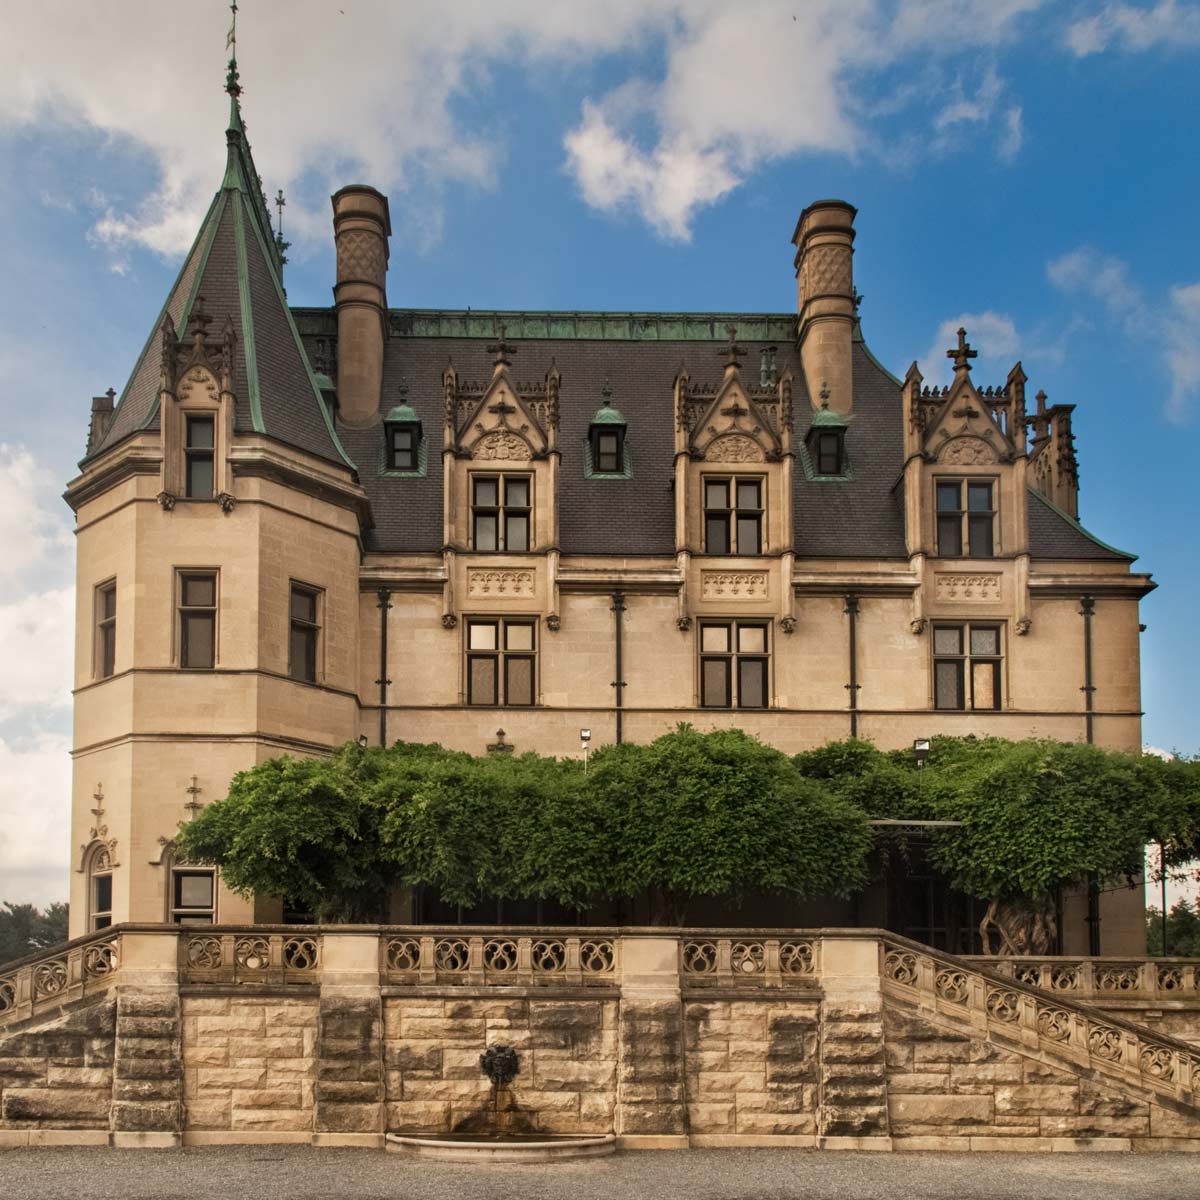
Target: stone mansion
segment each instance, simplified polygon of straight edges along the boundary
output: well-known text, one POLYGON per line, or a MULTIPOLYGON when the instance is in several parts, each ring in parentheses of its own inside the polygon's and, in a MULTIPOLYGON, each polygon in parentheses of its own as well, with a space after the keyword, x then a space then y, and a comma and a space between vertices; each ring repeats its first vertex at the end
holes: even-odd
MULTIPOLYGON (((855 734, 892 749, 938 733, 1060 738, 1134 750, 1140 746, 1139 601, 1154 583, 1080 524, 1072 407, 1028 396, 1020 362, 999 386, 978 386, 966 333, 959 331, 949 387, 927 387, 914 363, 900 380, 874 358, 862 334, 852 268, 855 208, 839 199, 810 203, 794 229, 797 310, 789 313, 496 312, 390 308, 386 287, 391 225, 387 198, 369 186, 345 187, 331 198, 337 270, 331 307, 290 307, 282 286, 283 243, 272 224, 242 124, 235 78, 225 175, 123 390, 93 399, 86 454, 67 492, 78 536, 71 935, 119 922, 278 922, 281 900, 237 898, 208 870, 175 860, 172 838, 181 820, 224 794, 233 774, 273 755, 319 755, 350 739, 433 741, 464 750, 579 755, 581 728, 592 745, 653 738, 679 724, 741 727, 789 753, 855 734)), ((878 923, 956 949, 915 878, 909 891, 807 913, 826 924, 878 923)), ((1101 895, 1105 954, 1142 949, 1140 891, 1101 895)), ((1087 950, 1086 899, 1064 899, 1063 949, 1087 950)))

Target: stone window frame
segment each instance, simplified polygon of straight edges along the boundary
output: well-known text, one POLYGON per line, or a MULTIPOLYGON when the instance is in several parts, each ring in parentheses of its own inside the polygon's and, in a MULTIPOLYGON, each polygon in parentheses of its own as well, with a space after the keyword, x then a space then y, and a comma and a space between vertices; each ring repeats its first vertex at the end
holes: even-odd
POLYGON ((473 553, 521 554, 534 552, 534 473, 527 470, 505 471, 469 471, 467 480, 470 515, 470 543, 473 553), (509 549, 508 524, 510 515, 525 517, 525 545, 523 549, 509 549), (479 547, 478 520, 481 515, 493 517, 496 523, 494 547, 489 548, 479 547), (478 505, 476 498, 477 483, 495 479, 497 487, 496 505, 478 505), (509 505, 507 490, 510 479, 525 481, 527 503, 523 505, 509 505))
POLYGON ((943 712, 999 712, 1004 708, 1004 623, 996 620, 938 621, 933 621, 930 640, 931 656, 931 694, 933 710, 943 712), (956 704, 941 703, 942 692, 939 682, 939 665, 946 666, 954 663, 956 671, 954 686, 956 704), (983 671, 977 672, 976 667, 990 667, 992 695, 992 703, 976 704, 976 685, 983 671), (975 631, 995 633, 995 653, 973 651, 972 635, 975 631), (958 633, 958 652, 954 654, 938 647, 939 634, 958 633))
POLYGON ((115 673, 117 617, 117 581, 115 576, 96 585, 94 592, 94 620, 93 679, 100 680, 111 678, 115 673), (111 596, 111 611, 107 602, 111 596))
POLYGON ((764 711, 770 708, 772 700, 771 653, 771 620, 760 617, 729 617, 725 618, 703 618, 697 624, 697 692, 698 708, 715 709, 764 711), (758 662, 762 664, 762 703, 745 703, 743 696, 742 662, 758 662), (706 703, 706 663, 725 663, 724 701, 720 703, 706 703), (724 629, 727 634, 725 651, 705 647, 705 630, 724 629), (741 649, 741 631, 761 630, 763 650, 741 649))
POLYGON ((171 859, 167 872, 167 890, 166 894, 167 908, 166 918, 168 924, 184 926, 213 925, 217 923, 218 898, 218 883, 216 868, 197 867, 171 859), (179 883, 187 876, 195 877, 203 876, 209 879, 211 888, 211 904, 206 906, 185 905, 181 903, 179 883))
POLYGON ((703 542, 705 554, 722 557, 760 557, 766 553, 766 523, 768 502, 766 474, 720 472, 712 473, 707 472, 701 475, 700 484, 703 515, 703 542), (741 549, 740 524, 743 519, 753 520, 756 525, 757 548, 753 550, 741 549), (710 514, 715 514, 715 519, 725 521, 724 542, 726 549, 715 549, 710 534, 710 514), (755 485, 758 490, 758 506, 742 508, 739 504, 739 488, 743 485, 755 485), (709 485, 723 484, 727 486, 726 505, 709 507, 709 485), (745 518, 738 515, 743 512, 751 515, 745 518))
POLYGON ((87 919, 87 931, 91 932, 110 927, 113 923, 113 883, 114 869, 111 850, 107 844, 98 842, 89 850, 85 864, 87 919), (99 886, 103 880, 107 890, 107 907, 100 903, 99 886))
POLYGON ((997 504, 999 479, 996 475, 935 475, 933 479, 933 512, 937 557, 946 558, 984 559, 997 557, 999 551, 999 509, 997 504), (988 552, 975 552, 972 531, 975 525, 984 526, 983 517, 991 518, 985 523, 988 533, 988 552), (971 509, 971 488, 988 487, 988 509, 971 509), (956 508, 942 510, 940 488, 954 486, 958 489, 956 508), (943 535, 943 522, 948 529, 953 521, 956 528, 957 550, 944 549, 947 540, 943 535), (966 505, 962 494, 966 488, 966 505))
POLYGON ((193 671, 216 670, 220 661, 219 649, 220 639, 220 569, 215 567, 175 567, 175 664, 179 670, 193 671), (212 662, 207 665, 196 666, 187 664, 185 660, 187 650, 185 612, 200 611, 212 611, 212 662), (211 575, 213 582, 213 605, 185 605, 185 588, 187 580, 211 575))
POLYGON ((288 597, 288 634, 287 671, 289 678, 298 682, 314 684, 322 680, 324 673, 323 655, 325 646, 324 630, 325 624, 325 588, 293 578, 289 580, 288 597), (312 674, 296 674, 295 638, 298 631, 312 635, 311 656, 312 674), (309 619, 297 616, 293 606, 298 593, 313 600, 313 617, 309 619))
POLYGON ((528 708, 538 704, 538 617, 531 615, 506 615, 472 614, 464 618, 464 699, 467 706, 481 708, 528 708), (531 662, 529 697, 528 702, 509 700, 509 660, 522 660, 531 662), (474 698, 472 662, 484 659, 493 661, 491 700, 474 698), (508 647, 508 630, 512 627, 528 628, 530 632, 530 647, 508 647), (472 647, 472 629, 490 626, 495 632, 492 647, 472 647))

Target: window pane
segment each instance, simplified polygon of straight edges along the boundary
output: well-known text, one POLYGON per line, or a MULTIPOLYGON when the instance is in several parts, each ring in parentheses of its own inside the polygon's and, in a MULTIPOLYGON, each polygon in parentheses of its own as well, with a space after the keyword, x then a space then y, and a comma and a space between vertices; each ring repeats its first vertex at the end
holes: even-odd
POLYGON ((101 629, 101 649, 100 653, 102 677, 108 677, 115 673, 115 625, 109 624, 101 629))
POLYGON ((741 625, 738 631, 738 648, 740 652, 766 654, 766 628, 762 626, 753 626, 741 625))
POLYGON ((730 648, 729 639, 730 630, 728 626, 720 625, 703 625, 701 631, 701 648, 704 653, 721 653, 728 652, 730 648))
POLYGON ((999 655, 999 630, 995 628, 972 626, 970 632, 971 655, 987 656, 999 655))
POLYGON ((523 508, 529 507, 529 479, 524 477, 509 478, 505 479, 505 504, 510 507, 523 508))
POLYGON ((960 506, 960 485, 956 483, 949 484, 945 483, 938 483, 936 489, 936 502, 937 510, 941 512, 949 512, 958 511, 960 506))
POLYGON ((506 648, 510 650, 533 650, 533 643, 534 629, 532 624, 520 623, 507 623, 505 628, 506 648))
POLYGON ((506 704, 511 705, 532 705, 534 701, 533 692, 533 659, 529 657, 515 657, 511 656, 506 658, 506 704))
POLYGON ((497 549, 497 517, 493 514, 476 514, 474 524, 474 548, 483 551, 492 551, 497 549))
POLYGON ((112 876, 108 874, 95 876, 93 883, 93 912, 98 913, 110 913, 112 908, 112 876))
POLYGON ((738 481, 737 486, 737 508, 742 509, 757 509, 761 507, 760 499, 761 495, 760 483, 756 481, 738 481))
POLYGON ((958 661, 936 661, 935 666, 935 707, 939 709, 960 709, 964 707, 962 696, 962 663, 958 661))
POLYGON ((529 519, 528 514, 523 513, 515 515, 509 513, 506 517, 505 542, 505 549, 512 552, 526 552, 529 548, 529 519))
POLYGON ((728 554, 730 549, 729 542, 729 520, 727 516, 710 516, 706 520, 706 549, 709 554, 728 554))
POLYGON ((205 908, 212 908, 213 894, 213 877, 211 873, 180 873, 176 875, 176 907, 205 908))
POLYGON ((101 595, 101 615, 105 618, 111 618, 115 617, 116 611, 116 590, 114 585, 103 589, 101 595))
POLYGON ((971 512, 989 512, 992 508, 992 485, 988 483, 969 483, 968 488, 968 507, 971 512))
POLYGON ((393 448, 397 451, 406 451, 412 448, 413 442, 413 431, 410 429, 397 429, 393 431, 393 448))
POLYGON ((598 444, 599 452, 603 455, 616 455, 618 447, 618 441, 616 433, 602 433, 598 435, 598 444))
POLYGON ((176 923, 180 925, 195 926, 210 925, 213 923, 211 915, 191 914, 193 915, 181 915, 176 919, 176 923))
POLYGON ((957 556, 962 554, 962 530, 961 517, 956 516, 940 516, 937 520, 937 530, 938 554, 945 556, 957 556))
POLYGON ((737 522, 737 553, 744 555, 755 555, 761 553, 761 540, 760 536, 761 520, 758 516, 749 517, 739 516, 737 522))
POLYGON ((214 619, 211 613, 184 613, 182 625, 182 666, 192 668, 211 668, 214 664, 214 619))
POLYGON ((824 433, 819 436, 818 443, 818 473, 824 475, 838 474, 840 470, 839 435, 831 433, 824 433))
POLYGON ((475 704, 491 705, 496 703, 496 659, 490 656, 469 657, 468 664, 468 703, 475 704))
POLYGON ((958 655, 962 653, 962 628, 957 626, 937 626, 934 630, 934 649, 936 655, 958 655))
POLYGON ((469 626, 468 647, 472 650, 493 650, 497 648, 497 628, 495 623, 472 622, 469 626))
POLYGON ((968 518, 969 529, 968 533, 970 555, 974 557, 990 557, 994 554, 993 539, 993 516, 989 514, 984 516, 972 516, 968 518))
POLYGON ((496 507, 498 503, 498 480, 494 478, 475 478, 474 483, 474 505, 478 507, 496 507))
POLYGON ((308 682, 316 682, 316 630, 308 627, 292 627, 290 639, 290 673, 293 678, 308 682))
POLYGON ((187 421, 187 447, 197 449, 212 449, 214 445, 214 423, 212 418, 202 418, 190 417, 187 421))
POLYGON ((972 662, 972 700, 974 709, 993 709, 998 707, 997 684, 997 664, 993 661, 984 660, 972 662))
POLYGON ((739 687, 739 706, 744 708, 753 707, 766 707, 766 663, 764 659, 752 658, 750 659, 740 659, 738 663, 739 687))
POLYGON ((601 472, 615 472, 619 470, 618 456, 614 453, 609 453, 601 452, 598 456, 596 469, 601 472))
POLYGON ((705 508, 710 509, 720 509, 728 507, 728 481, 705 481, 705 508))
POLYGON ((190 607, 211 607, 215 605, 215 576, 209 575, 193 575, 184 577, 182 582, 183 604, 190 607))
POLYGON ((97 930, 110 927, 112 924, 111 916, 106 915, 104 916, 97 916, 93 921, 93 928, 97 930))
POLYGON ((316 617, 317 598, 314 593, 298 588, 293 588, 291 594, 291 614, 294 619, 315 623, 316 617))
POLYGON ((729 697, 729 661, 725 659, 701 659, 701 688, 702 692, 701 701, 702 705, 708 707, 728 707, 730 702, 729 697))
POLYGON ((186 496, 190 498, 211 497, 213 490, 213 463, 211 457, 207 455, 189 455, 187 463, 186 496))

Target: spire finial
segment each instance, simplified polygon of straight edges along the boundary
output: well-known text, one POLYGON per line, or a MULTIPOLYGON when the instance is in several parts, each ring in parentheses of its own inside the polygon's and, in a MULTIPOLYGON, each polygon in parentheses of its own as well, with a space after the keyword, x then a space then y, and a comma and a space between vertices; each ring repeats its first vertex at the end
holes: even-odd
POLYGON ((498 341, 485 347, 494 357, 494 367, 497 372, 503 367, 511 364, 511 357, 516 351, 516 347, 507 342, 506 338, 507 332, 507 325, 502 322, 497 325, 498 335, 498 341))
POLYGON ((958 343, 956 347, 946 351, 946 356, 953 360, 956 373, 970 371, 970 360, 978 356, 978 352, 970 347, 966 339, 966 331, 964 327, 960 327, 957 331, 958 343))
POLYGON ((728 339, 728 344, 718 352, 719 356, 724 357, 726 362, 726 370, 737 369, 739 365, 739 359, 746 356, 746 352, 736 341, 737 330, 735 325, 729 324, 725 328, 728 339))
POLYGON ((601 388, 601 392, 603 399, 601 404, 605 407, 610 407, 613 391, 610 380, 607 376, 601 388))
POLYGON ((821 400, 821 408, 827 410, 829 406, 829 399, 831 394, 828 388, 827 382, 823 380, 819 396, 821 400))
POLYGON ((242 90, 239 81, 236 54, 236 23, 238 8, 236 0, 231 0, 230 6, 231 14, 231 24, 227 34, 226 47, 230 52, 225 91, 236 101, 242 90))

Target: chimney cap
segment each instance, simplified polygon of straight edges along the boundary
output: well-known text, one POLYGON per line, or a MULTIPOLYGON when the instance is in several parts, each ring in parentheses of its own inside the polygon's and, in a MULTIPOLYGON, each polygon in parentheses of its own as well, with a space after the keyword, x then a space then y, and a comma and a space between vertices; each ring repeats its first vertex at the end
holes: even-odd
POLYGON ((373 217, 381 214, 386 236, 390 237, 392 233, 388 197, 377 189, 369 185, 356 183, 343 186, 330 197, 335 219, 344 213, 343 198, 358 196, 371 196, 378 202, 377 206, 371 206, 373 217))
POLYGON ((806 206, 801 212, 791 239, 793 244, 797 244, 800 236, 801 229, 807 217, 815 211, 826 209, 839 209, 849 213, 849 224, 852 225, 858 211, 856 207, 844 200, 833 198, 828 198, 815 201, 806 206))

